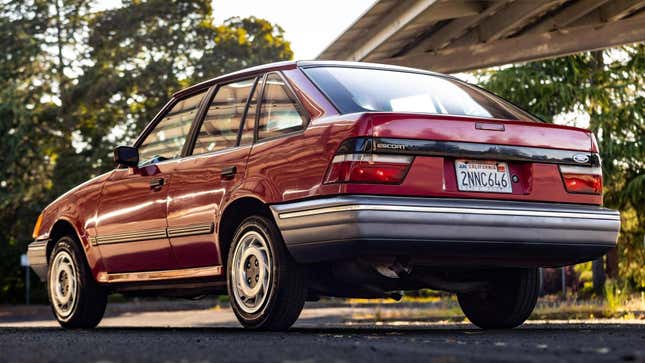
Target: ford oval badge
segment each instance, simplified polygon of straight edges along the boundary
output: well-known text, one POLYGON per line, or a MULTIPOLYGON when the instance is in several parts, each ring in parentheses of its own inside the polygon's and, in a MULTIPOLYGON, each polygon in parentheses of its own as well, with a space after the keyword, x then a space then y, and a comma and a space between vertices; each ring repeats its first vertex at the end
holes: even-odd
POLYGON ((577 154, 573 156, 573 160, 578 163, 585 164, 583 163, 588 163, 590 159, 588 155, 584 154, 577 154))

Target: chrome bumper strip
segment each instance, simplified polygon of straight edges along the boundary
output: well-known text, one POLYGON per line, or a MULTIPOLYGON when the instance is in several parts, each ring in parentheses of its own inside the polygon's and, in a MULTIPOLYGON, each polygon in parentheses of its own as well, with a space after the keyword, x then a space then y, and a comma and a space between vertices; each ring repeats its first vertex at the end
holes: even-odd
POLYGON ((348 211, 388 211, 411 212, 434 213, 472 214, 493 215, 533 216, 546 217, 553 217, 570 218, 589 219, 620 220, 620 215, 613 213, 609 214, 589 213, 567 212, 558 212, 527 210, 513 209, 458 208, 450 207, 432 207, 393 205, 358 204, 346 205, 313 209, 293 212, 279 213, 279 218, 284 219, 348 211))
POLYGON ((439 248, 466 258, 478 258, 484 255, 497 253, 501 255, 514 249, 522 250, 517 256, 518 260, 531 261, 542 266, 570 264, 596 257, 615 245, 620 227, 620 214, 616 211, 591 205, 471 199, 347 195, 270 205, 271 209, 286 245, 298 263, 319 262, 324 259, 345 258, 363 254, 378 253, 393 255, 406 253, 420 255, 431 253, 439 248), (539 252, 550 256, 537 261, 533 253, 539 252), (529 245, 541 251, 528 251, 524 248, 529 245), (561 252, 563 256, 548 255, 561 252))
POLYGON ((27 253, 29 261, 30 266, 43 282, 46 280, 47 272, 47 259, 46 250, 49 240, 36 240, 28 245, 27 253))

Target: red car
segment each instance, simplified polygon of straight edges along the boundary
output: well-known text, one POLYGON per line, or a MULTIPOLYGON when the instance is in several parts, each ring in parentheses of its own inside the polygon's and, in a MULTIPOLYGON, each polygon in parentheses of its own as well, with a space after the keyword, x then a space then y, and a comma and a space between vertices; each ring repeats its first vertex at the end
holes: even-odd
POLYGON ((297 320, 305 301, 324 296, 376 298, 401 296, 396 291, 428 288, 455 292, 466 317, 481 328, 509 328, 521 325, 533 310, 539 290, 538 267, 562 266, 595 259, 615 246, 620 224, 619 213, 602 207, 602 180, 597 142, 588 130, 545 123, 499 97, 449 76, 419 70, 373 64, 334 62, 285 62, 256 67, 212 79, 175 93, 132 145, 114 149, 115 169, 78 186, 47 206, 38 219, 28 251, 32 267, 47 284, 54 315, 64 328, 94 328, 102 319, 108 293, 194 297, 228 292, 233 310, 244 327, 271 330, 287 329, 297 320))

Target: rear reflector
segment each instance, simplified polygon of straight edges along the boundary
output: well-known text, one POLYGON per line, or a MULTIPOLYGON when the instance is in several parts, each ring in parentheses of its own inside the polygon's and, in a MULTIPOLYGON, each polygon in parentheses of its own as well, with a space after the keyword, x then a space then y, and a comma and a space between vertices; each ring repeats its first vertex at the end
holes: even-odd
POLYGON ((367 183, 390 184, 398 184, 402 182, 413 159, 413 156, 395 155, 367 154, 342 154, 334 157, 326 175, 325 183, 367 183))
POLYGON ((571 193, 602 194, 602 172, 600 167, 563 166, 560 166, 560 170, 566 190, 571 193))

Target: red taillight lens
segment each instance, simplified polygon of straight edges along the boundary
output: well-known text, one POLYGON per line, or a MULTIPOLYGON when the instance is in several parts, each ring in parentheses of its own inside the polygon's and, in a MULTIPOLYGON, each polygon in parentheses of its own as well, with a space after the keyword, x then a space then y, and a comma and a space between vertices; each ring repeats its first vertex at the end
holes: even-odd
POLYGON ((566 190, 571 193, 602 194, 602 178, 601 169, 597 167, 560 166, 560 169, 566 190))
POLYGON ((398 184, 402 182, 412 161, 412 156, 368 154, 345 154, 335 156, 330 166, 325 179, 325 183, 367 183, 390 184, 398 184))

